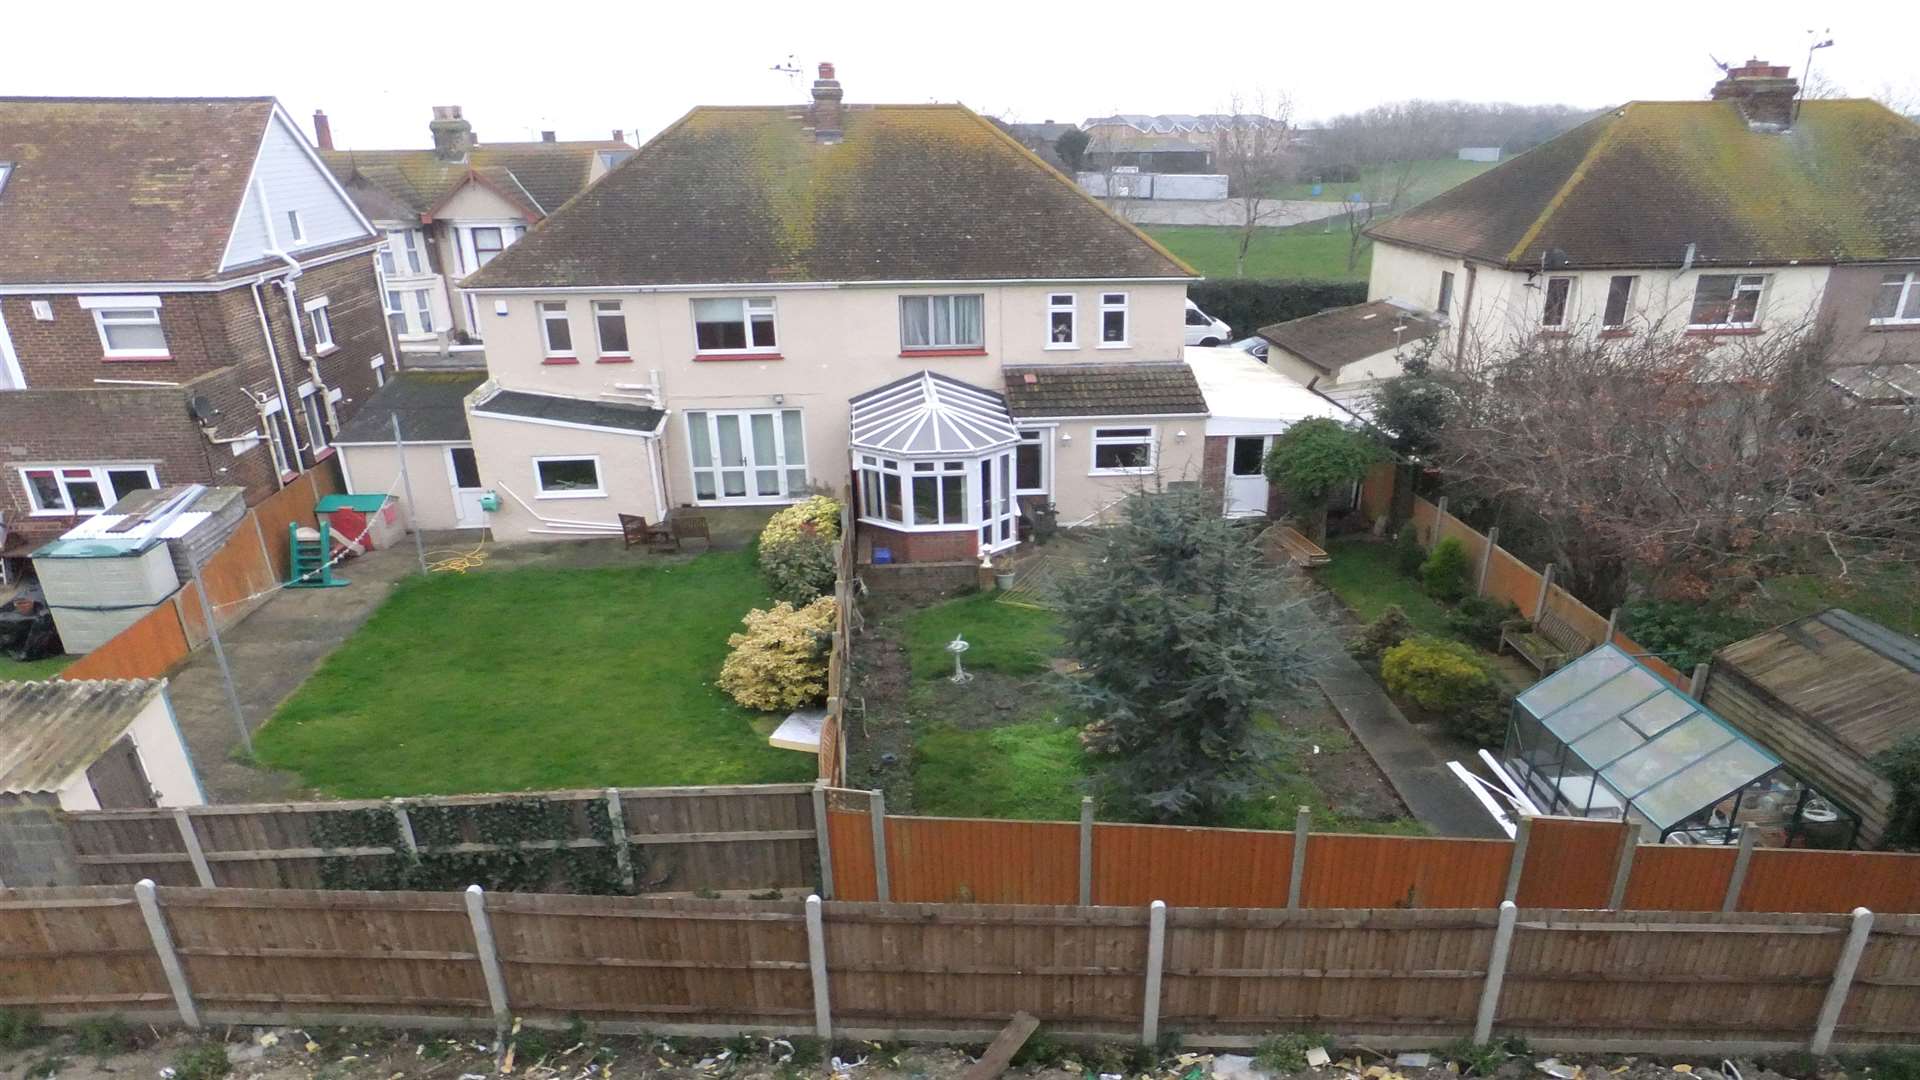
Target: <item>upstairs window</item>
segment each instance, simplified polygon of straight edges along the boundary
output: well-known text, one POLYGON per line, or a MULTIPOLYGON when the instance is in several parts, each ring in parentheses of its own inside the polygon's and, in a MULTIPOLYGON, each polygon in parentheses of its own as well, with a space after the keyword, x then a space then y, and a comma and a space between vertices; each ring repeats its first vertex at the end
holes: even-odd
POLYGON ((1129 328, 1128 293, 1102 293, 1100 299, 1101 329, 1100 348, 1125 347, 1128 343, 1129 328))
POLYGON ((1441 271, 1438 296, 1435 309, 1437 314, 1444 318, 1450 315, 1450 308, 1454 285, 1454 274, 1450 271, 1441 271))
POLYGON ((314 350, 317 354, 324 355, 338 350, 333 338, 329 310, 329 299, 323 296, 305 303, 311 328, 314 350))
POLYGON ((1894 325, 1920 322, 1920 272, 1911 271, 1904 273, 1891 273, 1883 276, 1870 313, 1870 323, 1874 325, 1894 325))
POLYGON ((1694 327, 1750 328, 1756 325, 1762 296, 1769 276, 1762 274, 1739 275, 1702 275, 1698 280, 1688 324, 1694 327))
POLYGON ((775 329, 775 305, 772 297, 754 298, 702 299, 693 301, 697 350, 702 353, 753 352, 772 352, 778 344, 775 329))
POLYGON ((1077 297, 1074 293, 1049 294, 1048 307, 1047 348, 1063 349, 1077 347, 1077 297))
POLYGON ((593 307, 600 356, 630 356, 627 328, 620 301, 594 301, 593 307))
POLYGON ((483 268, 503 251, 505 246, 504 231, 501 227, 476 227, 471 230, 471 240, 475 269, 483 268))
POLYGON ((293 243, 300 243, 306 240, 299 210, 288 210, 286 214, 290 238, 293 243))
POLYGON ((975 350, 984 348, 983 296, 979 294, 908 296, 900 298, 902 351, 923 350, 975 350))
POLYGON ((543 302, 538 305, 541 317, 546 355, 550 357, 567 357, 575 354, 565 302, 543 302))
POLYGON ((1570 316, 1575 280, 1567 276, 1555 276, 1548 279, 1545 290, 1541 321, 1541 329, 1546 330, 1566 330, 1570 316))
POLYGON ((380 251, 382 269, 390 276, 413 276, 425 273, 426 265, 420 238, 420 229, 395 229, 386 231, 387 241, 380 251))
POLYGON ((169 354, 159 315, 160 303, 159 297, 81 297, 81 306, 92 311, 105 356, 110 359, 167 359, 169 354))
POLYGON ((72 516, 97 514, 136 491, 157 488, 157 469, 151 465, 127 466, 66 466, 54 468, 26 468, 19 470, 29 497, 32 514, 46 516, 72 516))
POLYGON ((1633 275, 1615 275, 1610 278, 1607 298, 1602 321, 1602 329, 1617 330, 1625 327, 1630 317, 1632 297, 1637 278, 1633 275))

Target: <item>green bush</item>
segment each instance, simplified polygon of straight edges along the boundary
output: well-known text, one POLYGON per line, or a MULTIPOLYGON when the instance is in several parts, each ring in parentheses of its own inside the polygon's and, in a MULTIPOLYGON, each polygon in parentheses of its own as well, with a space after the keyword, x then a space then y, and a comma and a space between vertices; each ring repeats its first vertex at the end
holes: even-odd
POLYGON ((1920 732, 1904 736, 1874 758, 1872 764, 1894 787, 1894 798, 1890 813, 1890 820, 1883 837, 1883 845, 1890 848, 1920 850, 1920 732))
POLYGON ((801 606, 834 589, 841 505, 827 496, 814 496, 777 512, 763 529, 759 543, 759 563, 776 598, 801 606))
POLYGON ((1324 1046, 1326 1039, 1320 1034, 1294 1032, 1267 1037, 1258 1044, 1253 1055, 1254 1064, 1261 1070, 1270 1073, 1290 1073, 1304 1071, 1308 1066, 1306 1055, 1309 1050, 1324 1046))
POLYGON ((1720 647, 1749 636, 1761 628, 1758 623, 1713 604, 1643 599, 1629 602, 1622 609, 1622 630, 1636 642, 1684 672, 1691 672, 1698 664, 1707 662, 1720 647))
POLYGON ((730 635, 728 643, 732 651, 724 662, 716 685, 746 708, 768 711, 792 709, 820 702, 825 697, 831 642, 837 615, 834 598, 822 597, 799 609, 783 600, 770 609, 755 609, 742 618, 747 632, 730 635))
POLYGON ((1413 634, 1412 625, 1403 608, 1396 604, 1390 604, 1373 620, 1366 625, 1348 644, 1349 653, 1356 659, 1367 660, 1376 660, 1388 650, 1400 644, 1413 634))
POLYGON ((0 1050, 9 1050, 25 1048, 38 1044, 44 1037, 40 1013, 31 1009, 0 1009, 0 1050))
POLYGON ((1448 537, 1435 544, 1420 568, 1421 579, 1428 593, 1445 604, 1456 602, 1467 593, 1471 569, 1470 562, 1464 545, 1456 538, 1448 537))
POLYGON ((1236 337, 1252 335, 1261 327, 1302 317, 1332 308, 1365 303, 1367 287, 1365 282, 1347 283, 1276 279, 1222 278, 1191 283, 1188 288, 1188 297, 1209 314, 1228 323, 1236 337))
POLYGON ((1519 610, 1510 601, 1497 601, 1487 597, 1470 595, 1463 598, 1457 607, 1447 613, 1446 620, 1449 630, 1462 639, 1489 649, 1497 648, 1500 640, 1504 623, 1520 617, 1519 610))
POLYGON ((1381 678, 1389 692, 1436 716, 1452 735, 1488 746, 1503 734, 1502 696, 1485 662, 1470 646, 1458 641, 1418 636, 1389 649, 1381 659, 1381 678))
POLYGON ((1404 576, 1411 578, 1418 578, 1423 564, 1428 556, 1421 544, 1416 526, 1409 522, 1401 528, 1395 538, 1394 544, 1398 570, 1404 576))
POLYGON ((229 1074, 232 1068, 225 1046, 222 1042, 210 1039, 199 1041, 182 1049, 175 1057, 173 1063, 174 1075, 173 1080, 219 1080, 229 1074))

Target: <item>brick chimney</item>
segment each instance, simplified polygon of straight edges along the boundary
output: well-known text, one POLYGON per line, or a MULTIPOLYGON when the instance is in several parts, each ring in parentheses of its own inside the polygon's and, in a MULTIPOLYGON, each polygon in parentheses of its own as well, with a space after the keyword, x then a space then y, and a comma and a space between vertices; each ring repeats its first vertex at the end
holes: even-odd
POLYGON ((612 141, 621 142, 625 142, 625 133, 624 129, 612 129, 611 133, 612 141))
POLYGON ((433 117, 430 127, 434 142, 435 157, 443 161, 456 162, 465 160, 474 143, 473 133, 470 123, 463 120, 461 106, 436 106, 432 108, 433 117))
POLYGON ((313 126, 316 146, 321 150, 333 151, 334 147, 329 119, 323 110, 316 109, 313 115, 313 126))
POLYGON ((1794 105, 1799 89, 1797 81, 1789 77, 1789 67, 1769 64, 1766 60, 1750 59, 1746 64, 1726 70, 1726 76, 1712 87, 1710 96, 1715 100, 1735 100, 1749 126, 1757 130, 1785 130, 1793 121, 1794 105))
POLYGON ((809 111, 809 119, 816 142, 833 143, 840 141, 842 133, 842 106, 843 92, 840 84, 835 77, 835 69, 832 63, 824 62, 818 65, 819 78, 812 85, 813 103, 809 111))

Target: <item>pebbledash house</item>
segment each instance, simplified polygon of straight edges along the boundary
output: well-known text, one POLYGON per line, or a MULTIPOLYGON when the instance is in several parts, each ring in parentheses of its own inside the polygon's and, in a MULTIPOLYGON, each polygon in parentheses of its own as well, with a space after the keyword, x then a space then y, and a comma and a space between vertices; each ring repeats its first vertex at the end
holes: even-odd
MULTIPOLYGON (((1051 504, 1061 525, 1092 521, 1141 488, 1192 481, 1223 489, 1232 436, 1209 437, 1207 397, 1183 354, 1184 298, 1195 271, 1094 201, 987 120, 960 105, 847 105, 827 64, 806 105, 695 108, 461 284, 487 325, 485 381, 393 388, 439 418, 408 438, 416 485, 424 469, 454 477, 451 520, 422 523, 489 527, 503 541, 603 535, 623 512, 657 521, 679 508, 763 507, 851 489, 863 542, 900 562, 968 560, 1016 545, 1021 508, 1051 504)), ((345 456, 351 484, 372 490, 392 483, 392 440, 371 434, 345 456)))

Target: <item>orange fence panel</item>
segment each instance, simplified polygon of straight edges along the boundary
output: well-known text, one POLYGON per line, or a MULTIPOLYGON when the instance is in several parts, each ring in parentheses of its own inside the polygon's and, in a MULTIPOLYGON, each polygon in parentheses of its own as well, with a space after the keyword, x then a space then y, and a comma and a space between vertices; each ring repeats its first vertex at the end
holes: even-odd
POLYGON ((72 680, 132 678, 154 678, 163 676, 190 654, 191 650, 173 602, 164 602, 110 640, 61 672, 60 678, 72 680))
POLYGON ((284 581, 290 572, 290 555, 287 538, 287 527, 291 522, 310 527, 316 524, 313 509, 321 497, 342 491, 336 463, 330 460, 314 467, 279 492, 255 505, 253 509, 271 562, 274 579, 284 581))
POLYGON ((1485 595, 1510 602, 1526 617, 1532 618, 1539 591, 1541 576, 1505 549, 1496 546, 1489 561, 1485 585, 1485 595))
POLYGON ((864 811, 851 811, 829 807, 828 813, 828 839, 833 872, 833 899, 852 901, 872 901, 877 899, 877 887, 873 857, 872 835, 869 815, 864 811))
MULTIPOLYGON (((272 565, 257 533, 255 516, 250 511, 221 548, 202 566, 201 577, 206 585, 221 628, 229 627, 249 613, 252 607, 242 602, 248 597, 268 591, 276 582, 272 565)), ((196 648, 208 639, 197 590, 189 581, 179 592, 176 601, 189 641, 196 648)))
POLYGON ((1071 904, 1078 903, 1079 828, 1076 823, 897 817, 889 815, 887 826, 890 899, 900 902, 1071 904))
POLYGON ((1554 585, 1548 590, 1547 608, 1588 640, 1598 644, 1604 641, 1607 635, 1609 622, 1608 618, 1592 610, 1558 585, 1554 585))
POLYGON ((1512 841, 1325 834, 1313 834, 1308 838, 1301 904, 1306 907, 1484 908, 1497 906, 1503 897, 1513 846, 1512 841))
POLYGON ((1721 909, 1737 854, 1732 848, 1661 845, 1641 845, 1636 851, 1623 907, 1641 910, 1688 911, 1717 911, 1721 909))
POLYGON ((1691 681, 1689 675, 1681 672, 1669 663, 1657 656, 1651 655, 1645 647, 1622 634, 1615 634, 1614 644, 1623 651, 1632 656, 1659 676, 1683 691, 1689 690, 1691 681))
POLYGON ((1360 505, 1366 520, 1370 522, 1391 512, 1395 484, 1396 466, 1390 462, 1381 462, 1369 467, 1361 487, 1360 505))
POLYGON ((1533 818, 1516 901, 1520 907, 1604 908, 1611 897, 1613 879, 1626 828, 1623 822, 1549 817, 1533 818))
POLYGON ((1416 527, 1416 532, 1424 544, 1431 545, 1431 531, 1437 518, 1437 507, 1425 499, 1417 497, 1412 501, 1411 520, 1416 527))
POLYGON ((1762 912, 1837 912, 1859 907, 1885 913, 1920 913, 1920 854, 1763 849, 1754 851, 1740 895, 1739 910, 1762 912))
POLYGON ((1096 824, 1094 841, 1093 902, 1100 905, 1140 905, 1157 899, 1176 906, 1229 907, 1285 907, 1291 871, 1292 834, 1280 832, 1121 824, 1096 824))

